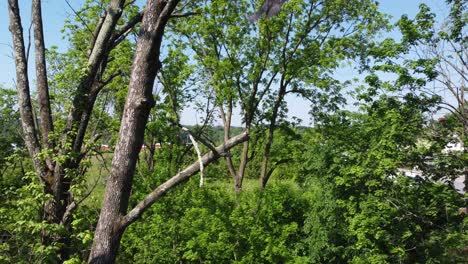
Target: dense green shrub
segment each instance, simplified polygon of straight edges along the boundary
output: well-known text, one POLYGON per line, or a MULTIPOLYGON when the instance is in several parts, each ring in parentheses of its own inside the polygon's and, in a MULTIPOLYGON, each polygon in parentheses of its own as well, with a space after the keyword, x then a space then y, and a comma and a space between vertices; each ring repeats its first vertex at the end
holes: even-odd
POLYGON ((124 237, 119 260, 123 262, 150 263, 202 262, 207 263, 282 263, 291 261, 303 254, 301 242, 304 236, 302 228, 304 221, 304 215, 308 207, 308 202, 302 190, 293 182, 274 183, 264 191, 254 188, 244 192, 236 197, 231 186, 221 182, 214 182, 201 188, 196 185, 198 180, 194 179, 189 183, 171 193, 153 207, 149 213, 136 225, 131 226, 124 237))

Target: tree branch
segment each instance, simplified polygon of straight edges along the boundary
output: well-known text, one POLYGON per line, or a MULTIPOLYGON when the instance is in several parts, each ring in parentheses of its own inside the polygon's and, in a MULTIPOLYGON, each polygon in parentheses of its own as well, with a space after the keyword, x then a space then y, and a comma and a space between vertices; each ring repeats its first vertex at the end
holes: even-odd
POLYGON ((180 18, 192 16, 196 15, 200 15, 202 13, 198 12, 188 12, 184 13, 179 12, 171 14, 170 18, 180 18))
MULTIPOLYGON (((103 61, 107 59, 109 52, 109 41, 111 38, 118 21, 122 13, 122 8, 124 4, 125 0, 112 0, 109 4, 106 16, 90 53, 88 60, 86 73, 80 81, 67 120, 65 135, 69 134, 68 132, 78 128, 81 126, 86 130, 87 124, 81 124, 82 117, 85 113, 86 109, 92 108, 92 105, 89 105, 90 101, 94 104, 94 100, 90 100, 89 93, 96 80, 95 80, 103 61)), ((79 152, 82 144, 82 140, 77 140, 76 136, 70 135, 71 141, 74 147, 74 151, 79 152)), ((104 73, 103 69, 99 72, 104 73)))
POLYGON ((122 41, 120 40, 131 31, 136 25, 137 24, 141 22, 144 14, 144 10, 136 15, 125 24, 122 26, 121 26, 119 30, 115 32, 114 33, 112 37, 112 42, 116 43, 111 45, 115 46, 122 41))
MULTIPOLYGON (((192 176, 197 173, 200 169, 200 165, 198 161, 196 161, 184 170, 180 172, 170 179, 158 187, 152 192, 147 196, 137 205, 125 216, 121 220, 120 227, 124 228, 137 220, 144 212, 146 210, 161 197, 166 194, 169 190, 173 188, 179 184, 187 180, 192 176)), ((216 147, 216 151, 218 154, 213 153, 212 151, 206 154, 202 157, 202 161, 205 166, 216 160, 222 156, 218 153, 226 153, 230 149, 239 144, 244 142, 244 141, 248 140, 249 136, 247 132, 241 134, 232 138, 226 142, 222 145, 216 147)))
MULTIPOLYGON (((199 162, 200 180, 200 187, 204 186, 203 185, 204 177, 204 167, 200 150, 198 146, 198 144, 194 137, 189 132, 189 137, 196 151, 199 162)), ((185 132, 189 130, 185 128, 185 132)), ((184 128, 183 129, 184 131, 184 128)))

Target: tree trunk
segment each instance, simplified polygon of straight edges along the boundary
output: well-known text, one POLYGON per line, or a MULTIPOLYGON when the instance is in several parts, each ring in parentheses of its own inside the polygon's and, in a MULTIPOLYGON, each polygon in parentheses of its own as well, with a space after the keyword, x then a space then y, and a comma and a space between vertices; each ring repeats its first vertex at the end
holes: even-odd
MULTIPOLYGON (((227 115, 225 112, 222 105, 219 106, 220 111, 223 123, 224 135, 224 142, 225 142, 229 139, 230 135, 231 124, 232 114, 232 107, 233 107, 232 103, 232 99, 229 99, 228 109, 227 110, 227 115)), ((233 163, 230 153, 224 157, 229 172, 233 178, 234 179, 236 179, 237 174, 235 169, 233 163)))
POLYGON ((88 263, 113 263, 115 258, 124 229, 121 224, 121 219, 126 213, 133 179, 133 175, 138 157, 139 150, 143 142, 144 131, 150 111, 154 103, 152 92, 155 76, 160 67, 159 58, 161 44, 165 26, 178 1, 148 0, 142 23, 134 60, 130 83, 117 144, 113 158, 111 171, 107 182, 105 195, 88 263))
POLYGON ((274 138, 274 132, 276 128, 276 125, 279 109, 284 98, 286 90, 286 86, 281 86, 274 104, 272 111, 272 115, 270 121, 269 130, 266 144, 264 150, 262 161, 262 164, 260 178, 260 184, 263 189, 269 180, 270 175, 271 174, 267 173, 269 160, 270 156, 271 148, 274 138))
POLYGON ((82 134, 74 133, 68 133, 74 130, 77 132, 83 131, 82 128, 86 131, 87 124, 83 127, 80 122, 86 110, 89 99, 91 93, 93 93, 92 89, 95 84, 98 73, 99 72, 104 70, 107 58, 109 54, 109 49, 114 45, 112 36, 115 31, 117 23, 121 16, 125 1, 126 0, 111 0, 107 8, 106 15, 98 33, 93 42, 87 64, 86 74, 80 80, 76 91, 76 95, 73 99, 72 106, 68 115, 67 120, 66 128, 64 132, 63 144, 72 142, 74 152, 79 152, 83 142, 82 139, 85 137, 77 137, 82 134))
POLYGON ((27 64, 23 35, 23 29, 21 23, 21 19, 17 0, 8 0, 9 18, 10 22, 9 29, 13 38, 14 54, 16 69, 16 75, 19 110, 21 118, 21 122, 23 133, 23 137, 30 156, 32 160, 34 168, 39 178, 43 182, 50 182, 51 180, 45 169, 44 165, 36 156, 41 150, 40 144, 37 135, 30 95, 30 91, 27 64))
MULTIPOLYGON (((237 175, 234 179, 235 183, 235 192, 238 193, 242 190, 242 185, 244 176, 248 161, 249 143, 249 141, 245 141, 243 144, 243 147, 241 155, 241 159, 237 175)), ((250 133, 250 129, 248 126, 246 129, 247 133, 250 133)))
MULTIPOLYGON (((10 30, 13 37, 17 84, 19 107, 24 138, 29 154, 32 159, 35 171, 40 179, 44 184, 44 191, 48 194, 53 194, 52 189, 53 179, 52 174, 46 167, 36 156, 41 150, 34 119, 33 110, 31 102, 27 65, 21 21, 18 4, 17 0, 9 0, 8 4, 10 20, 10 30)), ((43 219, 50 223, 57 223, 58 216, 57 213, 57 204, 53 198, 43 206, 42 213, 43 219)), ((49 244, 53 239, 49 237, 43 232, 42 240, 45 245, 49 244)), ((33 19, 37 24, 37 13, 33 19)), ((34 1, 35 5, 38 2, 34 1)))
MULTIPOLYGON (((49 139, 49 134, 54 131, 51 109, 47 76, 45 53, 45 46, 43 32, 43 28, 41 8, 41 0, 32 0, 32 20, 34 31, 35 57, 36 79, 36 83, 38 96, 38 100, 41 132, 43 145, 45 149, 53 150, 55 144, 49 139)), ((51 157, 46 158, 47 165, 49 170, 52 170, 54 163, 51 157)))
MULTIPOLYGON (((113 222, 108 225, 112 233, 104 237, 105 240, 100 242, 104 248, 106 252, 99 255, 91 255, 90 258, 89 263, 112 263, 115 259, 120 241, 121 238, 126 228, 133 223, 153 204, 170 190, 188 179, 199 171, 201 167, 199 161, 195 161, 195 162, 156 188, 124 216, 119 217, 118 221, 113 222)), ((249 139, 249 134, 245 132, 244 133, 234 137, 203 156, 201 159, 203 165, 205 166, 215 161, 223 155, 227 154, 231 148, 249 139)))

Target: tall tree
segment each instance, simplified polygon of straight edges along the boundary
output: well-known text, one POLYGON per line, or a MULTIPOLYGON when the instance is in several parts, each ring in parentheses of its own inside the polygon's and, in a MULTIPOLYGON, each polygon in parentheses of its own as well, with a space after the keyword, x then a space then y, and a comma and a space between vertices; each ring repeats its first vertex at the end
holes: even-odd
MULTIPOLYGON (((349 1, 345 3, 341 1, 289 1, 283 5, 284 1, 265 1, 258 12, 266 12, 271 5, 278 7, 282 5, 282 11, 275 9, 275 16, 259 20, 258 24, 252 24, 247 17, 238 17, 253 7, 246 1, 233 2, 220 1, 212 1, 202 9, 204 15, 177 26, 178 32, 188 39, 189 46, 196 53, 195 60, 204 68, 199 82, 208 87, 209 92, 215 94, 216 102, 225 129, 225 136, 228 137, 234 106, 240 105, 245 130, 251 130, 254 124, 267 124, 268 134, 263 153, 263 162, 260 170, 262 187, 266 184, 269 178, 267 171, 271 147, 278 121, 285 109, 285 98, 289 93, 302 96, 323 104, 337 99, 344 84, 334 79, 332 73, 340 66, 340 62, 356 58, 365 47, 365 43, 370 41, 374 33, 386 24, 384 17, 377 10, 376 1, 349 1), (333 98, 328 101, 322 98, 333 98)), ((236 190, 240 190, 248 163, 254 153, 249 142, 244 142, 239 168, 235 171, 232 160, 227 159, 228 169, 234 178, 236 190)))
MULTIPOLYGON (((403 35, 403 41, 407 44, 413 47, 416 58, 407 60, 405 64, 416 72, 427 75, 433 82, 433 88, 427 88, 423 92, 441 97, 441 107, 453 115, 458 121, 460 125, 458 131, 452 131, 463 145, 464 157, 459 157, 466 160, 468 152, 467 146, 468 124, 468 100, 466 94, 468 91, 467 82, 468 84, 468 38, 467 34, 468 16, 467 10, 468 6, 467 1, 451 0, 445 1, 449 11, 448 15, 438 26, 434 15, 427 5, 421 4, 420 11, 413 20, 406 16, 402 17, 398 24, 403 35)), ((466 168, 463 173, 465 177, 465 192, 468 192, 468 171, 466 168)))
POLYGON ((200 169, 201 164, 206 165, 215 160, 232 147, 248 139, 248 133, 244 133, 233 138, 213 150, 201 158, 200 162, 196 162, 158 187, 146 197, 134 208, 128 211, 128 204, 131 192, 134 171, 138 157, 138 153, 143 142, 144 130, 150 111, 154 104, 154 99, 152 93, 154 80, 161 67, 160 59, 161 47, 166 26, 179 1, 148 0, 142 21, 134 59, 132 73, 117 144, 112 162, 112 166, 106 187, 106 191, 88 263, 113 263, 116 257, 121 238, 126 228, 138 219, 147 208, 168 191, 194 174, 200 169))
MULTIPOLYGON (((28 72, 28 62, 19 7, 17 0, 9 0, 8 5, 10 24, 10 29, 13 39, 14 56, 16 67, 18 100, 25 143, 33 163, 35 171, 44 188, 44 192, 52 197, 43 207, 43 218, 50 223, 66 226, 70 224, 72 212, 76 209, 77 203, 70 188, 74 183, 74 175, 79 169, 81 162, 89 149, 84 148, 85 136, 94 104, 99 93, 102 89, 115 75, 105 75, 106 67, 108 63, 110 51, 122 41, 127 32, 135 22, 129 21, 128 25, 123 25, 117 30, 117 22, 126 6, 124 0, 114 0, 110 1, 108 8, 104 10, 102 18, 96 23, 87 46, 88 52, 83 51, 84 65, 77 80, 72 87, 77 87, 72 93, 72 103, 61 131, 56 131, 53 118, 47 72, 45 42, 43 34, 43 26, 40 0, 32 0, 32 25, 34 29, 34 35, 36 79, 38 99, 39 122, 35 122, 34 111, 31 95, 28 72)), ((46 245, 59 241, 67 245, 68 239, 64 236, 44 231, 43 241, 46 245)), ((61 258, 66 258, 65 246, 61 258)))
POLYGON ((341 63, 358 59, 360 55, 372 41, 375 34, 386 26, 385 16, 378 11, 378 3, 374 1, 349 1, 345 3, 332 1, 316 1, 312 3, 305 1, 292 1, 284 7, 286 11, 290 10, 288 21, 276 25, 274 19, 269 27, 283 29, 277 32, 280 42, 280 48, 274 52, 277 59, 272 68, 277 70, 277 81, 278 88, 274 90, 267 116, 268 130, 267 138, 263 152, 263 158, 260 173, 260 184, 264 188, 269 179, 268 166, 271 148, 280 113, 285 104, 285 96, 289 94, 295 94, 318 104, 323 108, 337 109, 342 101, 341 91, 348 83, 333 76, 335 70, 339 68, 341 63), (295 12, 291 10, 304 10, 301 12, 295 12))

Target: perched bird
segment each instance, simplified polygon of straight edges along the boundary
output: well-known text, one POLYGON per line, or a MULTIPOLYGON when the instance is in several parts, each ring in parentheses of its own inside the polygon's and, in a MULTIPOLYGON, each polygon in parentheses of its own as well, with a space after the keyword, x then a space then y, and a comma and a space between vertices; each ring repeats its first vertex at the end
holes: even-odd
POLYGON ((250 22, 254 22, 256 21, 265 13, 268 18, 272 17, 279 13, 279 10, 280 12, 282 5, 288 0, 265 0, 261 7, 258 11, 248 17, 250 22))

